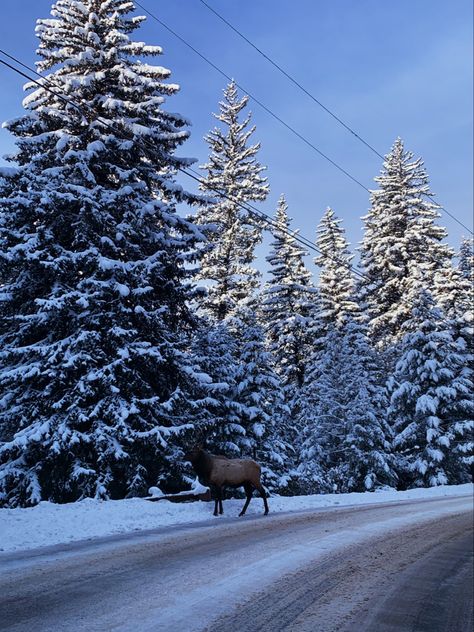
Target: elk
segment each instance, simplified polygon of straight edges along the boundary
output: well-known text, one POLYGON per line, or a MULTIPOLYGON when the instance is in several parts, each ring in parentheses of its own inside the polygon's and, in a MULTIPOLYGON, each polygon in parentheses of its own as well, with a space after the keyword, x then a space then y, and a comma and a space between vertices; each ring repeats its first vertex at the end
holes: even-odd
POLYGON ((268 514, 269 510, 266 493, 260 481, 261 467, 255 461, 248 459, 231 459, 218 455, 213 455, 205 451, 201 445, 197 445, 185 454, 185 459, 190 461, 196 473, 203 484, 209 486, 215 501, 214 515, 223 514, 223 505, 222 500, 224 487, 238 488, 243 486, 246 494, 246 500, 239 517, 244 515, 251 500, 254 489, 258 490, 264 502, 264 515, 268 514))

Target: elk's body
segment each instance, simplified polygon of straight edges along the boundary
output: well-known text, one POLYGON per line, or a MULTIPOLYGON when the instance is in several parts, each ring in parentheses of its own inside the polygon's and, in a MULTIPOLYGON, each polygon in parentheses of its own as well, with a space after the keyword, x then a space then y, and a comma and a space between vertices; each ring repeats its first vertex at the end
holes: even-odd
POLYGON ((258 491, 263 498, 266 516, 269 511, 266 494, 260 480, 261 468, 255 461, 248 459, 229 459, 223 456, 213 455, 207 452, 197 445, 189 452, 184 457, 191 462, 196 473, 203 484, 209 486, 215 501, 214 515, 223 514, 222 496, 224 487, 229 487, 233 488, 244 487, 246 495, 246 501, 240 515, 244 515, 251 500, 254 489, 258 491))

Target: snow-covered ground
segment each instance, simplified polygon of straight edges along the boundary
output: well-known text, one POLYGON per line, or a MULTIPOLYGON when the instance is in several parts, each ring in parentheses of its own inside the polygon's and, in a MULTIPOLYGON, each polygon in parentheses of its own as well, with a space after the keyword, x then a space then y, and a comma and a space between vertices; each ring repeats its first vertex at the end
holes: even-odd
MULTIPOLYGON (((0 551, 16 551, 89 539, 110 535, 128 533, 165 526, 205 521, 218 525, 219 519, 212 515, 214 503, 200 501, 178 504, 163 500, 156 502, 137 498, 117 501, 100 501, 89 499, 74 503, 58 505, 44 501, 31 509, 0 509, 0 551)), ((473 493, 473 484, 445 486, 400 492, 389 490, 375 492, 287 497, 270 497, 269 502, 271 513, 300 511, 329 507, 391 502, 449 496, 458 496, 473 493)), ((224 501, 225 516, 237 516, 244 502, 243 498, 224 501)), ((247 510, 247 515, 263 513, 262 499, 255 497, 247 510)))

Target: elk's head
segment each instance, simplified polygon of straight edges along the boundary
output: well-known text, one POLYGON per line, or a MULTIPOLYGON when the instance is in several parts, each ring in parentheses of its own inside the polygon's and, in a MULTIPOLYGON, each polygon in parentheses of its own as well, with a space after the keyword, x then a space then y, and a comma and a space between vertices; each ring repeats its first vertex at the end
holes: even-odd
POLYGON ((184 459, 191 462, 192 463, 196 461, 199 456, 199 455, 203 450, 203 445, 199 443, 200 444, 196 444, 187 451, 186 451, 184 455, 184 459))

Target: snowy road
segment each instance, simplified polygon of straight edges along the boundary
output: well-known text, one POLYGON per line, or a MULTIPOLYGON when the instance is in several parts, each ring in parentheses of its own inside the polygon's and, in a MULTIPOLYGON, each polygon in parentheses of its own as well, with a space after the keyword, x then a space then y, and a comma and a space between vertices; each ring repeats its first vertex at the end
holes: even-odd
POLYGON ((221 518, 200 525, 176 526, 130 536, 115 536, 87 543, 79 543, 20 553, 0 555, 0 630, 37 632, 128 631, 184 632, 241 630, 246 632, 264 630, 379 632, 397 631, 464 632, 472 629, 472 506, 471 496, 391 503, 246 518, 221 518))

